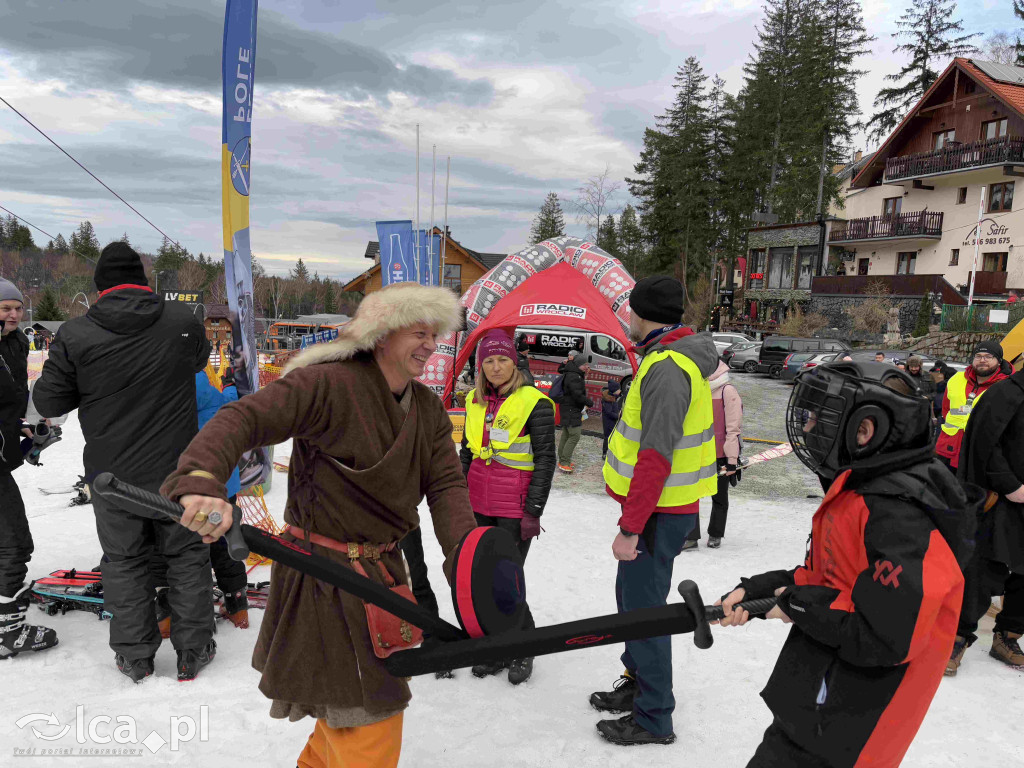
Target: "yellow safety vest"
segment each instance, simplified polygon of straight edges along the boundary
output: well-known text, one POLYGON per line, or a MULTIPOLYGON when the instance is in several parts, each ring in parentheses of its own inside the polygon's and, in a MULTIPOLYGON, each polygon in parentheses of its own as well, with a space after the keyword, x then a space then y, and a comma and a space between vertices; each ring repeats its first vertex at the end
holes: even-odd
POLYGON ((519 470, 530 471, 534 470, 534 458, 530 435, 520 435, 536 404, 542 400, 554 404, 547 396, 532 386, 522 386, 502 403, 494 417, 489 434, 489 445, 482 446, 487 408, 486 403, 477 403, 475 399, 476 391, 471 391, 466 400, 465 434, 467 443, 474 457, 483 459, 489 463, 493 459, 499 463, 519 470))
POLYGON ((713 419, 713 410, 710 386, 697 367, 688 357, 672 350, 662 350, 646 354, 626 397, 620 418, 609 439, 607 456, 603 471, 604 480, 610 489, 620 497, 628 494, 639 452, 642 429, 641 409, 641 385, 646 374, 656 362, 669 358, 687 374, 691 383, 690 401, 683 424, 683 436, 673 449, 671 471, 657 503, 657 507, 675 507, 692 503, 701 498, 713 496, 717 491, 717 463, 713 419))
POLYGON ((949 411, 941 428, 945 434, 952 437, 965 429, 971 412, 980 398, 987 390, 975 391, 968 399, 967 390, 967 380, 964 372, 959 372, 948 381, 946 392, 950 405, 949 411))

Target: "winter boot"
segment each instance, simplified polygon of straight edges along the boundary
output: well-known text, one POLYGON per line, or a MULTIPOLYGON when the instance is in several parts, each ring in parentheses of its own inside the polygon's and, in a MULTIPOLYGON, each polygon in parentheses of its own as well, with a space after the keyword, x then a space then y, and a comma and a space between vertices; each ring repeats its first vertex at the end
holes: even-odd
POLYGON ((484 664, 476 665, 472 667, 471 671, 474 676, 480 678, 491 676, 500 672, 508 666, 506 662, 496 662, 484 664))
POLYGON ((944 676, 955 676, 957 673, 965 652, 968 646, 967 639, 957 634, 950 659, 947 663, 944 676))
POLYGON ((454 671, 450 669, 445 670, 440 670, 435 673, 435 679, 455 679, 454 671))
POLYGON ((1010 666, 1019 668, 1024 667, 1024 655, 1017 641, 1021 638, 1022 634, 1003 631, 998 631, 993 633, 993 643, 989 655, 1010 666))
POLYGON ((115 661, 119 670, 137 684, 147 677, 154 673, 154 657, 150 657, 136 660, 128 660, 121 654, 115 654, 115 661))
POLYGON ((613 712, 632 712, 634 699, 638 691, 638 685, 634 677, 627 671, 614 683, 612 691, 604 692, 596 692, 591 695, 590 700, 591 706, 600 711, 613 712))
POLYGON ((682 547, 682 551, 688 551, 697 550, 699 547, 699 541, 697 540, 687 539, 682 547))
POLYGON ((636 722, 631 713, 621 718, 599 721, 596 726, 602 737, 615 744, 625 746, 641 744, 660 744, 665 745, 672 744, 676 738, 675 734, 671 733, 665 736, 656 736, 645 729, 636 722))
POLYGON ((216 654, 216 643, 212 638, 204 648, 179 650, 177 654, 177 678, 179 682, 194 680, 202 669, 212 661, 216 654))
POLYGON ((40 626, 26 624, 25 619, 29 602, 30 585, 23 585, 13 597, 0 596, 0 660, 13 657, 24 651, 38 651, 47 649, 59 644, 55 630, 40 626))
POLYGON ((241 629, 245 629, 249 628, 248 611, 249 604, 247 598, 246 589, 242 589, 233 593, 224 593, 223 603, 220 609, 220 614, 228 620, 236 627, 241 629))
POLYGON ((156 616, 161 637, 166 640, 170 637, 171 619, 171 610, 168 597, 168 588, 162 587, 157 589, 155 604, 156 616))
POLYGON ((528 680, 532 674, 533 668, 533 657, 526 658, 513 660, 509 665, 508 680, 512 685, 518 685, 528 680))
POLYGON ((708 536, 707 547, 709 548, 719 548, 721 545, 721 537, 708 536))

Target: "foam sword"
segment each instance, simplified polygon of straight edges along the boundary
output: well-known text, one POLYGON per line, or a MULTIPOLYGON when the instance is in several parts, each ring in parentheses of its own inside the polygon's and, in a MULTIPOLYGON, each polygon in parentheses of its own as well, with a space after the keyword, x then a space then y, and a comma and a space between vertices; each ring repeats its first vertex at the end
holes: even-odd
MULTIPOLYGON (((233 508, 233 523, 225 536, 232 559, 244 560, 250 551, 300 571, 373 604, 433 635, 430 640, 420 647, 395 653, 381 662, 393 676, 411 676, 532 656, 538 656, 659 636, 693 633, 696 647, 706 650, 714 644, 709 622, 725 617, 721 606, 704 606, 696 583, 687 579, 677 586, 684 602, 579 620, 531 629, 516 629, 475 637, 340 563, 311 552, 299 544, 241 522, 241 510, 233 508)), ((123 482, 108 473, 101 473, 92 484, 92 491, 108 501, 145 511, 161 513, 180 521, 184 507, 159 495, 123 482)), ((766 614, 776 604, 775 597, 742 602, 738 606, 752 615, 766 614)), ((221 520, 211 515, 209 520, 217 525, 221 520)))

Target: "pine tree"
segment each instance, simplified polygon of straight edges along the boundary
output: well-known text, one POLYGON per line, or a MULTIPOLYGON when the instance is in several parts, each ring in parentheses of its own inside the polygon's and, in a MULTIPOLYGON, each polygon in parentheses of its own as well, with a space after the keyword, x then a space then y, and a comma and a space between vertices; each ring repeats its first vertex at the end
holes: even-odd
POLYGON ((337 313, 335 290, 333 281, 327 279, 325 282, 325 289, 323 301, 325 314, 333 314, 337 313))
MULTIPOLYGON (((1016 60, 1015 62, 1017 66, 1024 66, 1024 46, 1019 35, 1016 38, 1014 49, 1016 60)), ((1019 19, 1024 20, 1024 0, 1013 0, 1013 5, 1014 15, 1019 19)))
POLYGON ((154 270, 168 270, 175 271, 179 269, 188 261, 192 258, 188 250, 179 244, 173 243, 165 236, 159 249, 153 265, 154 270))
POLYGON ((100 249, 99 242, 92 224, 88 221, 84 221, 80 225, 76 232, 71 235, 69 245, 69 249, 74 251, 78 254, 92 260, 98 260, 100 253, 100 249))
POLYGON ((49 321, 62 321, 66 319, 66 316, 57 303, 57 298, 52 286, 47 286, 44 290, 38 302, 33 308, 32 319, 34 321, 44 320, 49 321))
POLYGON ((915 337, 923 336, 928 334, 932 308, 932 300, 926 292, 922 297, 914 331, 912 335, 915 337))
POLYGON ((643 234, 638 223, 636 211, 631 204, 627 204, 620 215, 618 225, 617 240, 623 265, 636 277, 638 264, 643 256, 643 234))
POLYGON ((126 244, 131 245, 127 232, 124 232, 121 238, 120 237, 120 241, 126 244))
POLYGON ((557 237, 564 236, 565 230, 564 217, 558 197, 555 192, 549 192, 546 198, 533 222, 530 235, 530 244, 536 244, 557 237))
POLYGON ((891 132, 938 77, 937 67, 942 66, 952 57, 966 56, 977 52, 977 47, 970 42, 980 33, 963 34, 963 20, 953 18, 956 11, 956 0, 912 0, 913 4, 897 22, 898 29, 893 38, 906 40, 893 50, 911 55, 910 61, 897 73, 886 75, 885 79, 900 85, 882 88, 875 99, 876 112, 868 122, 869 136, 872 140, 882 140, 891 132))
POLYGON ((604 219, 598 231, 596 244, 610 255, 616 258, 620 258, 619 247, 617 235, 617 231, 614 217, 609 214, 604 219))
POLYGON ((69 249, 67 242, 61 233, 58 234, 54 241, 54 250, 59 253, 64 254, 68 253, 69 249))
POLYGON ((308 269, 301 258, 299 258, 292 272, 292 278, 303 283, 308 283, 310 279, 308 269))

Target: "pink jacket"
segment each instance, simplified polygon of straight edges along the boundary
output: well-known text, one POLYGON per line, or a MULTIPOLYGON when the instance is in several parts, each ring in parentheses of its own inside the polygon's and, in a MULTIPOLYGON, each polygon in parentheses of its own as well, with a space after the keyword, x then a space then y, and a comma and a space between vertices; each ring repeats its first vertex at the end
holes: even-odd
POLYGON ((730 382, 729 366, 723 361, 708 379, 711 386, 717 458, 727 458, 728 463, 736 464, 740 453, 740 434, 742 430, 742 403, 738 392, 730 382))
MULTIPOLYGON (((533 472, 520 470, 503 465, 496 461, 488 463, 481 459, 474 459, 470 466, 467 480, 471 504, 474 511, 493 517, 523 518, 524 507, 533 472)), ((495 415, 505 399, 489 392, 487 396, 487 413, 495 415)), ((485 429, 482 444, 487 446, 489 435, 485 429)))

